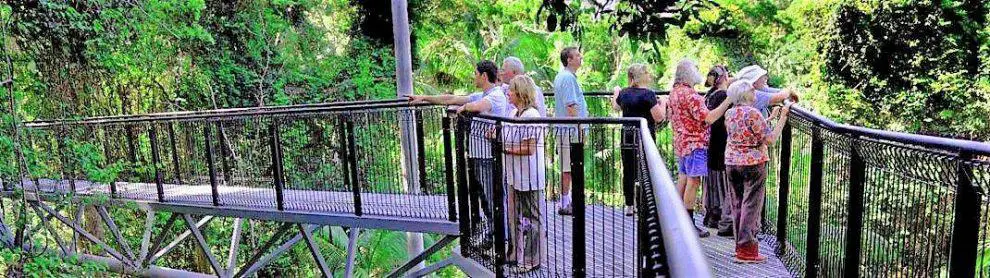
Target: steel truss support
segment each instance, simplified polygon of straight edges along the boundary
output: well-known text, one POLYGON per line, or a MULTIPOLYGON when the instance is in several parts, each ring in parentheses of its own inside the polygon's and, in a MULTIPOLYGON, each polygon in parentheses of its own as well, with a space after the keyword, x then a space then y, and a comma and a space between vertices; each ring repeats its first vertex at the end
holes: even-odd
POLYGON ((71 221, 54 210, 43 202, 39 201, 30 202, 35 209, 38 216, 43 218, 48 215, 52 215, 62 223, 70 228, 82 236, 100 247, 114 258, 122 262, 129 267, 135 267, 134 262, 129 259, 115 249, 112 248, 98 238, 88 232, 73 221, 71 221))
MULTIPOLYGON (((224 261, 211 251, 210 241, 204 235, 211 221, 217 217, 208 215, 198 218, 189 213, 158 210, 148 207, 138 207, 145 215, 140 246, 134 247, 127 244, 127 239, 120 229, 119 222, 109 210, 107 204, 93 205, 103 225, 108 228, 107 241, 92 234, 81 226, 86 204, 55 204, 39 199, 27 200, 26 207, 41 220, 39 226, 25 231, 46 232, 52 236, 44 240, 55 241, 59 249, 43 250, 64 256, 73 255, 83 260, 104 263, 113 271, 131 275, 165 277, 189 277, 208 276, 204 274, 155 266, 155 262, 167 255, 186 239, 192 237, 198 250, 205 255, 216 277, 247 277, 257 273, 301 242, 305 242, 317 266, 325 278, 333 276, 334 267, 326 261, 314 231, 331 225, 275 222, 280 224, 272 236, 258 248, 251 250, 252 256, 246 261, 237 259, 243 258, 242 247, 244 218, 234 218, 227 256, 224 261), (80 237, 92 243, 102 255, 87 254, 88 250, 78 250, 80 237), (169 213, 169 218, 163 224, 158 219, 158 212, 169 213), (176 225, 185 225, 182 233, 170 233, 176 225)), ((391 273, 388 277, 419 277, 428 275, 448 266, 457 266, 473 277, 486 277, 489 272, 467 259, 455 256, 418 270, 414 268, 439 251, 457 241, 458 235, 447 235, 391 273)), ((361 229, 356 227, 340 227, 348 236, 346 262, 343 277, 352 277, 361 229)), ((0 237, 9 233, 4 226, 0 226, 0 237)))
POLYGON ((360 234, 360 229, 352 227, 349 231, 346 262, 345 267, 345 278, 349 278, 353 277, 353 271, 354 261, 356 254, 356 243, 358 238, 360 234))
MULTIPOLYGON (((190 236, 193 229, 190 229, 178 235, 173 241, 163 248, 155 253, 149 260, 148 264, 154 264, 157 260, 166 255, 170 252, 176 247, 184 240, 190 236)), ((195 223, 195 230, 199 230, 214 218, 211 216, 205 216, 195 223)), ((171 228, 175 221, 173 218, 166 226, 167 228, 171 228)), ((181 217, 186 214, 173 214, 173 217, 181 217)))
POLYGON ((303 224, 297 224, 298 229, 305 240, 318 266, 325 277, 332 277, 332 273, 327 266, 325 259, 324 259, 318 246, 314 240, 313 241, 312 230, 308 230, 303 224))
POLYGON ((195 226, 193 220, 191 216, 187 214, 183 214, 182 216, 187 227, 194 237, 203 254, 205 255, 216 274, 221 277, 225 270, 221 268, 216 258, 210 250, 209 246, 204 237, 200 231, 200 227, 195 226))
MULTIPOLYGON (((273 251, 267 255, 261 256, 268 248, 259 249, 252 260, 248 263, 246 268, 242 268, 234 277, 244 277, 253 274, 269 263, 283 253, 289 250, 298 242, 303 239, 303 235, 302 231, 306 231, 310 233, 320 227, 319 225, 302 225, 304 226, 298 234, 281 245, 279 246, 273 251)), ((274 237, 268 241, 276 240, 276 237, 274 237)), ((289 225, 283 223, 283 227, 289 225)), ((271 245, 266 244, 266 247, 271 245)))
POLYGON ((101 206, 97 206, 98 213, 103 221, 111 231, 117 243, 119 248, 123 249, 132 261, 137 259, 131 249, 127 244, 114 221, 109 215, 105 207, 101 206))
POLYGON ((404 273, 408 271, 425 260, 425 259, 439 251, 444 247, 448 245, 458 238, 454 236, 446 236, 421 253, 413 258, 408 262, 388 275, 388 277, 393 278, 399 277, 404 273))
POLYGON ((228 253, 228 258, 225 273, 231 273, 233 272, 237 262, 237 255, 239 250, 239 246, 241 238, 242 227, 243 218, 235 218, 233 225, 233 234, 232 232, 230 247, 228 253))

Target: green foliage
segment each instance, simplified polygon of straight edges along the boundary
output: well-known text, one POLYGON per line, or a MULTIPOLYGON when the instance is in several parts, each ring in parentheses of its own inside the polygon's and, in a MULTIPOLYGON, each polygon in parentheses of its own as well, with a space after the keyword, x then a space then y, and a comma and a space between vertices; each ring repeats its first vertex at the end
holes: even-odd
POLYGON ((33 255, 9 249, 0 249, 0 272, 9 277, 119 277, 109 273, 106 265, 89 262, 84 262, 73 256, 64 258, 54 255, 33 255))
POLYGON ((827 56, 827 69, 830 79, 859 91, 871 109, 857 115, 857 120, 879 123, 890 122, 905 126, 909 129, 921 132, 987 138, 987 95, 977 84, 986 82, 985 71, 981 72, 979 61, 988 58, 979 51, 966 45, 981 39, 973 29, 964 27, 971 21, 985 21, 986 14, 971 14, 965 17, 955 15, 959 12, 976 12, 966 10, 967 6, 951 6, 941 1, 913 1, 901 4, 887 3, 861 6, 846 4, 839 9, 833 34, 835 39, 830 41, 824 51, 827 56))
POLYGON ((99 150, 97 146, 87 142, 76 142, 70 141, 67 144, 77 167, 84 173, 87 180, 103 183, 108 183, 116 180, 119 175, 123 170, 124 166, 122 162, 114 162, 107 166, 107 160, 99 150))

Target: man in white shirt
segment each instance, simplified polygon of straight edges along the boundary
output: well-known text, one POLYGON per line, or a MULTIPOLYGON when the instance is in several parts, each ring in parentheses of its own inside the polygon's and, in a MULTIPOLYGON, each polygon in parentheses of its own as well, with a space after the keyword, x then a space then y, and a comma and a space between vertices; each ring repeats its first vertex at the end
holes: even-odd
MULTIPOLYGON (((457 113, 468 112, 479 113, 483 115, 506 116, 509 106, 507 98, 501 86, 496 86, 498 69, 493 62, 485 60, 478 63, 476 67, 474 82, 476 87, 483 91, 465 96, 452 95, 420 96, 409 96, 409 101, 413 103, 429 103, 447 105, 461 105, 457 113)), ((468 153, 470 168, 475 171, 471 175, 473 186, 470 186, 472 193, 472 215, 478 216, 477 208, 479 203, 483 212, 488 219, 493 219, 493 209, 492 205, 493 189, 491 180, 493 167, 493 157, 491 151, 492 147, 490 139, 485 138, 486 130, 493 127, 492 122, 476 118, 472 122, 468 153)))

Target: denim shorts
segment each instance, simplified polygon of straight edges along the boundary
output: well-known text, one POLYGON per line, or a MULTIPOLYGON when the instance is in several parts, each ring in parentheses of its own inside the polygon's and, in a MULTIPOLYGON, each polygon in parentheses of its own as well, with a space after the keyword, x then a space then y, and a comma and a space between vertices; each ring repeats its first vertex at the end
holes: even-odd
POLYGON ((694 149, 689 155, 678 158, 678 167, 679 173, 683 174, 689 177, 702 177, 708 175, 708 153, 707 149, 694 149))

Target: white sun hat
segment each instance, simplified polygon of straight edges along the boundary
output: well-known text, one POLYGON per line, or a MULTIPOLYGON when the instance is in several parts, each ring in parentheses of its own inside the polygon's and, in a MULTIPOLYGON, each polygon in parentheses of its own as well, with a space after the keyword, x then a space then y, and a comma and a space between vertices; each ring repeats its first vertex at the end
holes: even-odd
POLYGON ((737 73, 738 79, 736 80, 745 80, 752 84, 756 82, 759 78, 768 74, 768 71, 757 65, 752 65, 743 68, 737 73))

